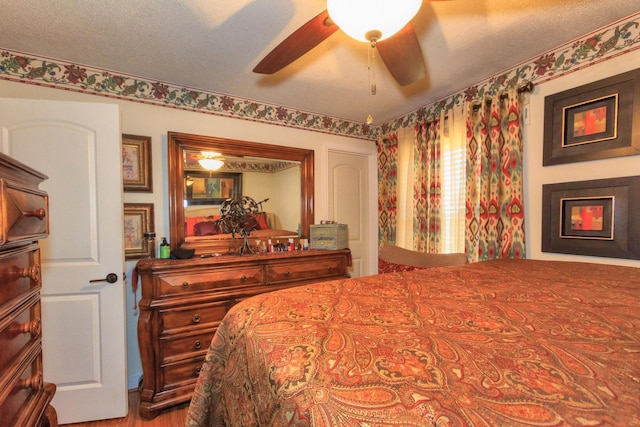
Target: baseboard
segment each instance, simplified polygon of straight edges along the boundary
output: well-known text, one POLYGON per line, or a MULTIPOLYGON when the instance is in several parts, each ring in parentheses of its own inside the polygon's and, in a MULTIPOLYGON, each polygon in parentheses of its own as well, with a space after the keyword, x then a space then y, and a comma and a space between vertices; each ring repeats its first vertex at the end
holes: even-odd
POLYGON ((142 373, 136 373, 138 374, 133 374, 128 376, 128 390, 130 391, 134 390, 138 390, 139 384, 142 377, 142 373))

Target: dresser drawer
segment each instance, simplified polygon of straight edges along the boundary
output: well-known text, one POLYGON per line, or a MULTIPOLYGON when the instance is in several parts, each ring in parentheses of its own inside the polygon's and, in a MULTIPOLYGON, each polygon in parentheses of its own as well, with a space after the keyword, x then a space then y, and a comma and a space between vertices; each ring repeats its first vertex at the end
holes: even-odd
POLYGON ((197 273, 174 275, 162 275, 159 279, 159 296, 174 296, 185 293, 217 290, 225 290, 241 288, 252 285, 265 283, 263 268, 260 266, 254 266, 250 267, 221 269, 197 273))
POLYGON ((202 356, 172 364, 163 365, 160 370, 160 390, 164 391, 191 384, 195 384, 204 361, 205 356, 203 354, 202 356))
POLYGON ((215 333, 216 329, 195 334, 191 334, 186 336, 177 336, 165 337, 160 340, 160 355, 162 364, 172 363, 177 361, 195 357, 203 357, 208 349, 215 333))
POLYGON ((217 327, 227 312, 236 301, 219 301, 213 303, 176 307, 164 310, 160 310, 159 314, 160 318, 160 326, 159 333, 162 335, 183 332, 188 329, 192 329, 196 328, 200 329, 217 327))
POLYGON ((27 240, 35 240, 46 237, 49 231, 48 212, 48 198, 45 192, 40 191, 20 186, 10 181, 4 179, 0 179, 0 205, 7 221, 0 224, 0 245, 5 245, 10 242, 15 243, 27 240))
POLYGON ((312 260, 312 262, 300 263, 291 263, 275 264, 267 266, 267 275, 269 283, 273 283, 293 281, 311 281, 315 279, 323 279, 328 277, 343 276, 346 274, 346 265, 344 257, 343 258, 312 260))
POLYGON ((19 304, 19 297, 25 297, 40 287, 40 255, 39 251, 35 245, 31 245, 23 250, 16 251, 12 251, 6 256, 0 256, 0 315, 10 308, 8 303, 19 304))
POLYGON ((38 295, 34 295, 26 304, 18 310, 14 312, 0 323, 0 376, 5 376, 8 365, 15 360, 14 365, 20 362, 15 358, 30 344, 39 340, 41 333, 40 303, 38 295))
POLYGON ((33 354, 29 361, 20 373, 4 390, 0 390, 0 426, 18 426, 17 419, 23 415, 24 408, 28 407, 32 401, 38 398, 44 391, 44 385, 40 360, 33 354))

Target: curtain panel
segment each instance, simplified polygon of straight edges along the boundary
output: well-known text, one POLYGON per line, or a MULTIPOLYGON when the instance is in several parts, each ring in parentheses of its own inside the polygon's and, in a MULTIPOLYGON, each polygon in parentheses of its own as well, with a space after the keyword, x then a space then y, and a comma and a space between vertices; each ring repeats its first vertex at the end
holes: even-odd
POLYGON ((376 141, 377 149, 378 177, 378 222, 379 238, 378 245, 379 249, 385 244, 395 244, 396 240, 397 214, 398 205, 397 190, 397 182, 398 136, 397 132, 380 138, 376 141))
POLYGON ((442 197, 441 190, 442 186, 441 153, 441 120, 435 120, 416 124, 415 129, 414 162, 414 175, 413 218, 414 222, 413 233, 413 244, 414 250, 427 253, 438 253, 441 249, 442 197))
POLYGON ((465 223, 466 233, 465 249, 469 262, 473 262, 501 258, 525 258, 524 212, 523 205, 523 151, 521 117, 521 96, 515 88, 503 95, 487 98, 478 105, 466 103, 467 127, 467 162, 465 223))

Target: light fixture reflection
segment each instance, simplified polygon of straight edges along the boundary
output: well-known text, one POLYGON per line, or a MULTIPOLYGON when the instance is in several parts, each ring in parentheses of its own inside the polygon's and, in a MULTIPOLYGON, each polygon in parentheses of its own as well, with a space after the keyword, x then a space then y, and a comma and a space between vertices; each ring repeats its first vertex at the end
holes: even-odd
POLYGON ((218 157, 222 154, 218 152, 206 151, 201 151, 202 158, 197 161, 205 170, 212 171, 220 169, 225 163, 218 157))
POLYGON ((372 35, 375 34, 375 41, 379 41, 392 36, 400 30, 416 15, 422 4, 422 0, 327 0, 327 8, 330 18, 348 35, 354 39, 367 42, 371 41, 372 35))
POLYGON ((205 169, 209 171, 212 171, 220 169, 223 165, 224 163, 222 160, 209 158, 206 158, 198 160, 198 163, 205 169))

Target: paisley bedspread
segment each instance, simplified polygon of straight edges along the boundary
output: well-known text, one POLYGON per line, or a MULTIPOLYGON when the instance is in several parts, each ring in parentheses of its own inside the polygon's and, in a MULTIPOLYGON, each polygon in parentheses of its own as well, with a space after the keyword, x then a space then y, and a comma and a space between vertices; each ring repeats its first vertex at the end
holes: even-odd
POLYGON ((579 263, 525 260, 498 260, 453 267, 444 267, 324 282, 257 296, 237 304, 226 316, 211 344, 193 396, 186 426, 521 426, 640 426, 640 268, 579 263))

